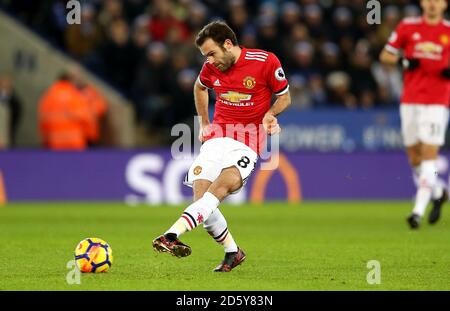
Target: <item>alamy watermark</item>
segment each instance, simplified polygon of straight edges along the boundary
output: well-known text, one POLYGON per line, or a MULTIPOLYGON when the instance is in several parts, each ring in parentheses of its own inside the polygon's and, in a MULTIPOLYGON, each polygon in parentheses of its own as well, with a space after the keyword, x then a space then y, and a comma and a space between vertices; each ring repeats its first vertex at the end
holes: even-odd
POLYGON ((381 24, 381 6, 380 1, 376 0, 369 0, 366 5, 366 8, 369 10, 366 17, 366 20, 369 25, 380 24, 381 24))
POLYGON ((80 1, 74 0, 69 0, 66 5, 66 10, 67 8, 68 12, 66 16, 66 20, 69 25, 77 24, 81 24, 81 5, 80 1))
POLYGON ((66 267, 70 270, 66 275, 66 281, 68 285, 80 285, 81 283, 81 273, 77 266, 76 261, 74 260, 70 260, 69 262, 68 260, 66 267))
MULTIPOLYGON (((211 123, 203 132, 203 136, 224 137, 228 137, 233 138, 241 143, 259 151, 259 160, 261 164, 261 170, 273 170, 277 168, 279 164, 279 134, 271 135, 267 135, 267 139, 264 138, 266 130, 262 124, 220 124, 222 125, 211 123)), ((194 123, 194 133, 192 133, 191 127, 186 124, 182 123, 174 125, 171 130, 171 135, 178 138, 172 143, 171 150, 172 159, 179 160, 190 159, 199 153, 202 143, 199 138, 201 118, 195 118, 194 123), (194 137, 193 144, 191 138, 194 137)))
POLYGON ((366 280, 369 285, 377 285, 381 284, 381 265, 379 261, 377 260, 371 260, 367 262, 367 269, 370 269, 366 277, 366 280))
MULTIPOLYGON (((381 5, 380 1, 376 0, 368 0, 366 6, 366 8, 368 11, 366 18, 367 23, 370 25, 381 24, 381 5)), ((68 24, 72 25, 73 24, 81 24, 81 5, 80 1, 74 0, 69 0, 66 5, 66 9, 69 10, 66 16, 66 20, 68 24)))

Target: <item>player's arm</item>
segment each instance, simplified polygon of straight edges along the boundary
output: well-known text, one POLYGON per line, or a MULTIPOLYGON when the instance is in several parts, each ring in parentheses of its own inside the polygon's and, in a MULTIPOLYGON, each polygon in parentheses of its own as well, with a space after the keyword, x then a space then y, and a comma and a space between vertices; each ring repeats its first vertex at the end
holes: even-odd
POLYGON ((440 73, 443 78, 449 80, 450 80, 450 59, 446 68, 445 66, 444 70, 443 68, 440 73))
POLYGON ((384 48, 380 54, 380 55, 379 59, 381 63, 388 65, 393 65, 400 64, 403 68, 405 70, 413 70, 419 67, 420 63, 419 59, 413 58, 406 58, 402 57, 398 54, 390 51, 386 48, 384 48))
POLYGON ((267 82, 271 90, 276 96, 276 100, 271 107, 266 113, 262 121, 263 126, 267 134, 271 135, 279 133, 281 130, 276 117, 285 110, 291 103, 291 99, 289 91, 289 85, 286 79, 286 76, 283 70, 280 62, 276 56, 271 52, 268 59, 269 63, 267 67, 267 82))
POLYGON ((208 89, 200 84, 197 80, 194 86, 194 95, 195 105, 200 124, 199 140, 203 142, 203 136, 208 134, 204 132, 210 123, 209 119, 208 104, 209 100, 208 89))
POLYGON ((400 56, 389 51, 385 48, 384 48, 380 54, 380 55, 379 59, 381 63, 388 65, 395 65, 399 62, 400 56))
POLYGON ((279 133, 281 130, 276 117, 281 113, 288 108, 291 103, 291 99, 289 91, 281 95, 277 96, 276 100, 272 106, 266 113, 264 117, 262 122, 265 129, 268 134, 271 135, 279 133))
POLYGON ((384 48, 380 54, 379 59, 381 63, 388 65, 393 65, 400 64, 404 70, 413 70, 419 67, 420 63, 419 59, 415 58, 410 58, 402 57, 400 51, 405 48, 408 39, 407 38, 405 25, 402 21, 390 36, 387 43, 384 48))

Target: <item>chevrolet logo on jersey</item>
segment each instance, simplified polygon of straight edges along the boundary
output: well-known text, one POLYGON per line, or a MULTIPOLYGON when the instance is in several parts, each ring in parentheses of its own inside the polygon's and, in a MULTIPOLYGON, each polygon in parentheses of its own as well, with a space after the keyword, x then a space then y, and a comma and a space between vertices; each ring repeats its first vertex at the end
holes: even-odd
POLYGON ((415 48, 416 51, 420 51, 426 53, 432 53, 441 54, 443 50, 443 48, 442 46, 432 42, 423 42, 416 45, 415 48))
POLYGON ((252 95, 251 94, 247 94, 231 91, 226 92, 228 93, 224 93, 220 94, 220 97, 228 101, 233 103, 237 103, 241 101, 247 101, 251 99, 252 95))

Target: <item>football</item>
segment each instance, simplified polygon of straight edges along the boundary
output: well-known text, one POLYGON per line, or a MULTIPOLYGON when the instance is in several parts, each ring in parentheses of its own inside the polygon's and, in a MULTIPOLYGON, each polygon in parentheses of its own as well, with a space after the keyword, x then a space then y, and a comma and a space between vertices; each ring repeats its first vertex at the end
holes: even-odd
POLYGON ((90 272, 95 273, 105 272, 109 270, 112 264, 113 260, 112 250, 108 243, 102 239, 96 238, 86 238, 80 242, 77 246, 75 250, 75 257, 76 263, 78 268, 81 272, 86 273, 90 272))

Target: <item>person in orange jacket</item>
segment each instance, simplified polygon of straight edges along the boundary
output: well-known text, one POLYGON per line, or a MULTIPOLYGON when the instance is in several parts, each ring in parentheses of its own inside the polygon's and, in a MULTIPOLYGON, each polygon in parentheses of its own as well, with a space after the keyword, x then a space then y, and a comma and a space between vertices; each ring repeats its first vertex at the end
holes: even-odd
POLYGON ((89 103, 86 99, 72 82, 68 74, 64 73, 60 77, 46 92, 40 100, 38 111, 39 117, 39 128, 43 141, 43 145, 52 150, 85 150, 91 140, 95 139, 95 125, 96 121, 89 107, 89 103))
POLYGON ((107 109, 107 101, 97 89, 84 78, 78 66, 73 66, 68 69, 68 74, 71 80, 75 86, 80 92, 87 102, 89 110, 93 117, 94 121, 91 125, 89 137, 90 137, 89 145, 97 145, 100 143, 101 135, 101 123, 106 113, 107 109))

